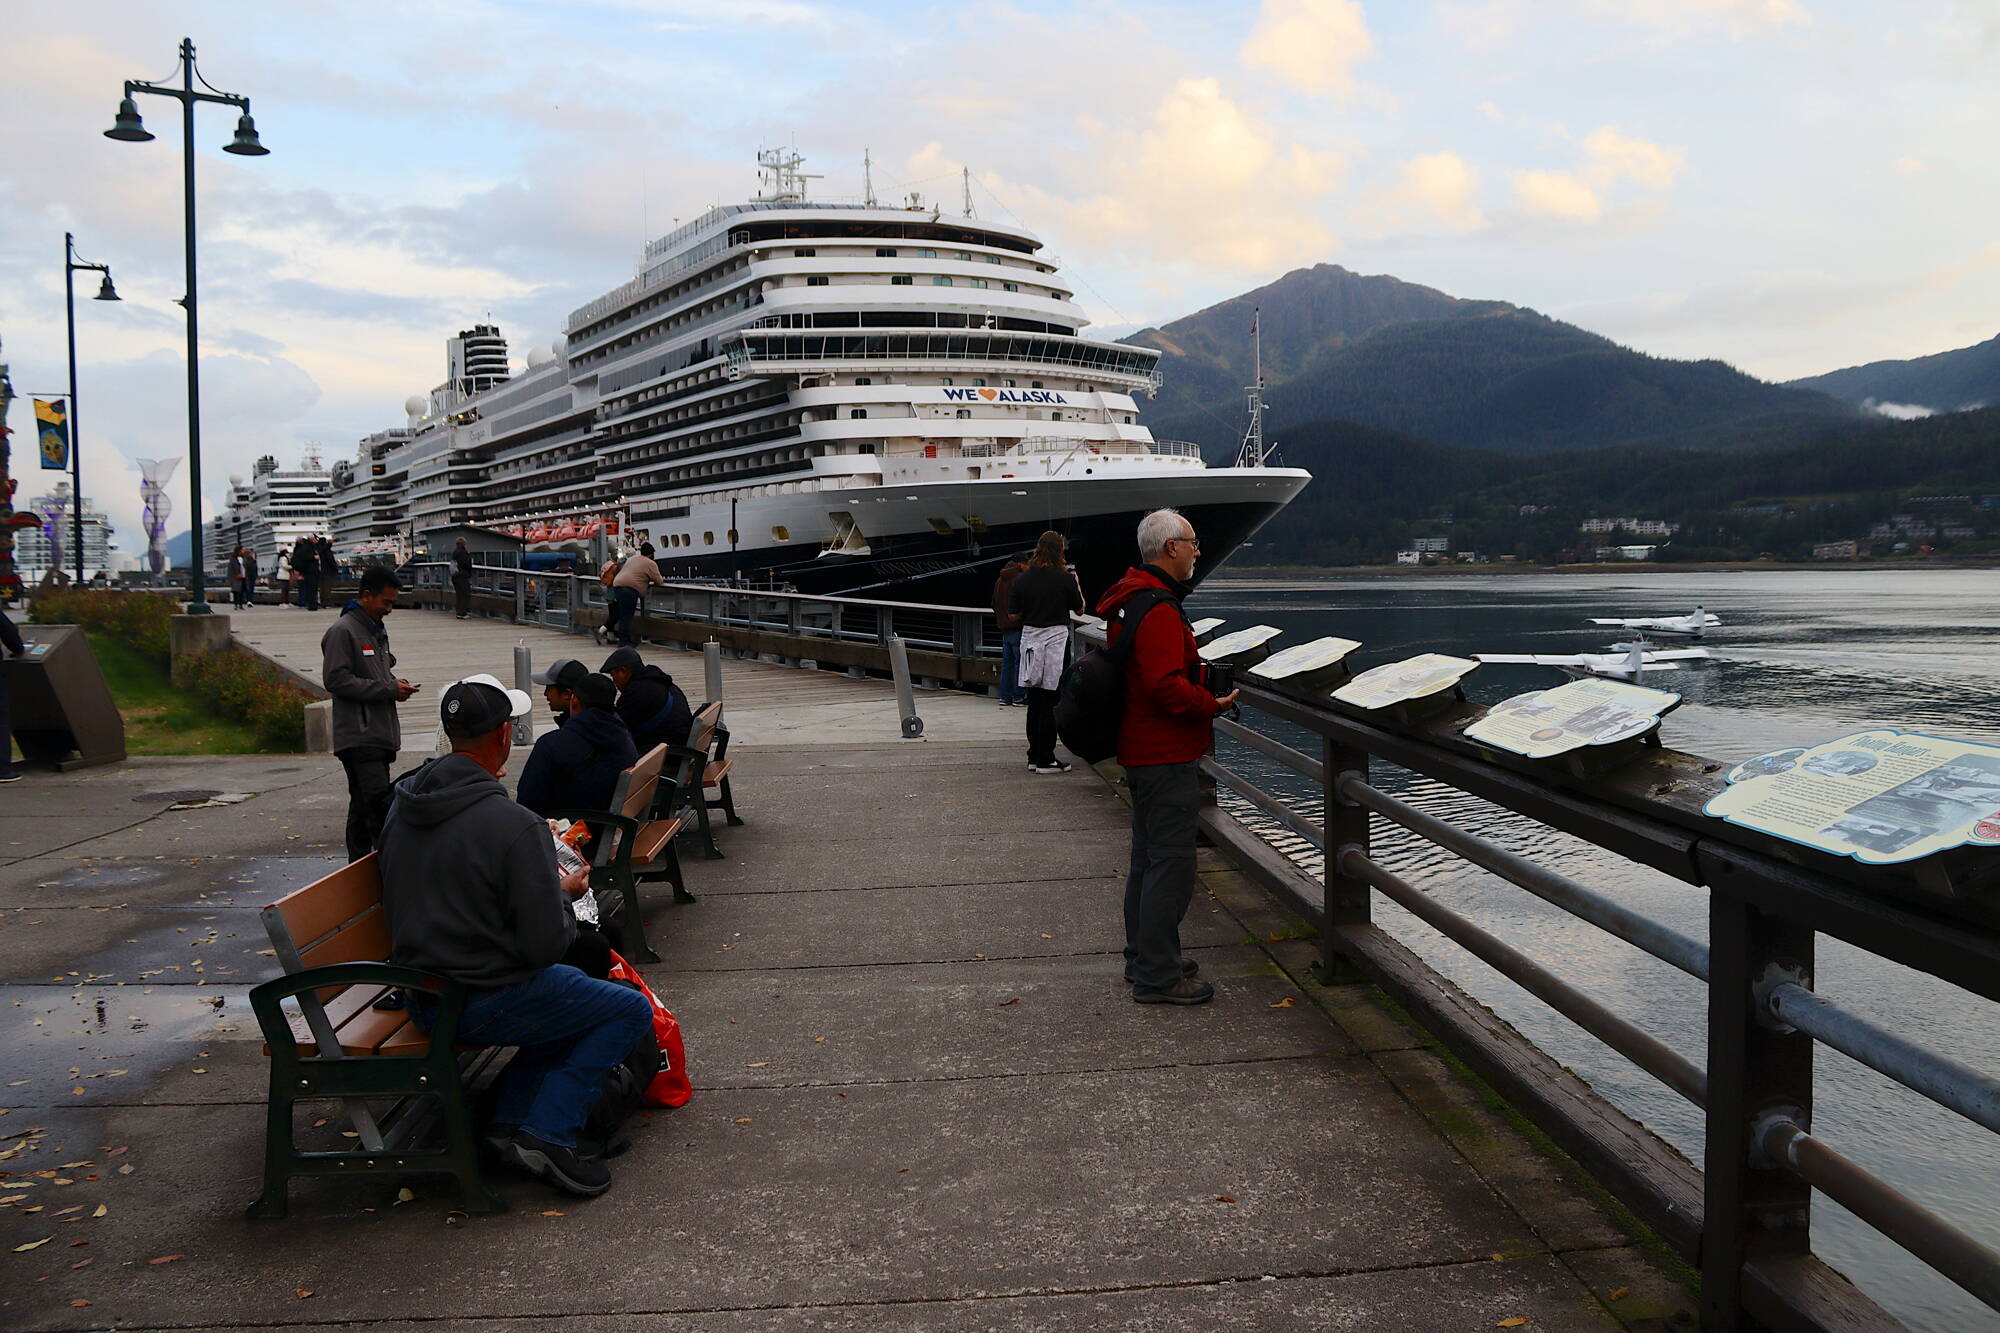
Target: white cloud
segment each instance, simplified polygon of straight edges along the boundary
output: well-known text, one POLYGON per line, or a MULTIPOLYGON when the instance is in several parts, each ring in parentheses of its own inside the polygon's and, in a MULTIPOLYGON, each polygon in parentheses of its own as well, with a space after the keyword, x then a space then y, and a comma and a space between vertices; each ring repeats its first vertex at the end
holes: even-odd
POLYGON ((1455 231, 1475 231, 1487 225, 1486 217, 1475 203, 1478 175, 1458 154, 1446 151, 1418 156, 1403 163, 1396 171, 1393 183, 1380 189, 1363 202, 1359 213, 1382 229, 1439 225, 1455 231))
POLYGON ((1864 408, 1881 416, 1896 420, 1913 420, 1936 415, 1938 410, 1927 406, 1892 402, 1866 398, 1862 404, 1864 408))
POLYGON ((1258 23, 1242 46, 1239 56, 1247 66, 1270 70, 1296 90, 1310 94, 1344 97, 1353 90, 1353 68, 1372 54, 1373 44, 1359 0, 1262 0, 1258 23))
POLYGON ((1603 127, 1591 133, 1583 142, 1589 161, 1584 173, 1600 188, 1606 188, 1622 177, 1654 189, 1670 189, 1678 172, 1685 164, 1685 154, 1679 149, 1665 148, 1646 140, 1624 136, 1612 127, 1603 127))
POLYGON ((1516 170, 1511 174, 1517 200, 1528 213, 1579 223, 1595 223, 1604 216, 1603 200, 1593 188, 1571 171, 1516 170))
POLYGON ((1903 156, 1896 158, 1892 164, 1892 170, 1900 175, 1911 175, 1921 172, 1925 165, 1922 160, 1912 156, 1903 156))
POLYGON ((1646 27, 1677 34, 1687 34, 1721 24, 1733 39, 1741 40, 1791 27, 1811 24, 1811 15, 1795 0, 1586 0, 1587 9, 1646 27))

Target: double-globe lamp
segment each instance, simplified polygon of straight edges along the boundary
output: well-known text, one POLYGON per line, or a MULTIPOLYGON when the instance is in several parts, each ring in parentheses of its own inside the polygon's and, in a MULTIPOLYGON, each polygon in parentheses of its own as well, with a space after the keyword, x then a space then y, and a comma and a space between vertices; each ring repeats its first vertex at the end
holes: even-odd
POLYGON ((269 152, 260 142, 247 97, 222 92, 199 78, 192 39, 184 39, 180 45, 179 86, 172 86, 171 78, 157 82, 127 80, 112 128, 104 132, 107 138, 128 142, 148 142, 155 137, 144 128, 134 94, 145 93, 173 98, 182 104, 184 154, 184 223, 186 290, 181 302, 186 313, 188 442, 190 467, 191 583, 190 614, 209 614, 212 610, 205 599, 205 573, 202 546, 199 381, 196 287, 196 237, 194 164, 194 110, 197 103, 206 102, 235 106, 240 111, 235 135, 222 151, 244 156, 262 156, 269 152))

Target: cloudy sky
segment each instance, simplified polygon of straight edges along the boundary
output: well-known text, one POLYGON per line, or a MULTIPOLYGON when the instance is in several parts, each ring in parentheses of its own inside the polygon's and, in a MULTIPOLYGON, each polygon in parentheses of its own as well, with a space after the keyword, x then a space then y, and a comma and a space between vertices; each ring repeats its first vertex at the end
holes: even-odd
POLYGON ((184 453, 178 106, 142 97, 153 144, 104 140, 124 79, 162 79, 191 35, 210 83, 251 98, 270 157, 221 155, 234 123, 222 107, 198 116, 205 460, 212 505, 228 473, 317 441, 331 462, 442 377, 442 338, 490 313, 522 352, 560 333, 568 311, 630 277, 644 238, 753 191, 756 148, 795 140, 826 198, 860 194, 862 148, 872 147, 878 193, 955 200, 960 166, 973 170, 977 209, 1037 229, 1099 324, 1116 333, 1177 317, 1318 260, 1532 306, 1659 355, 1722 358, 1774 380, 1967 345, 2000 330, 2000 168, 1990 142, 2000 111, 2000 0, 1146 0, 931 4, 886 0, 259 0, 91 0, 87 5, 11 4, 0 78, 0 338, 21 392, 62 387, 62 233, 115 270, 124 303, 79 307, 85 484, 135 546, 138 476, 128 460, 184 453))

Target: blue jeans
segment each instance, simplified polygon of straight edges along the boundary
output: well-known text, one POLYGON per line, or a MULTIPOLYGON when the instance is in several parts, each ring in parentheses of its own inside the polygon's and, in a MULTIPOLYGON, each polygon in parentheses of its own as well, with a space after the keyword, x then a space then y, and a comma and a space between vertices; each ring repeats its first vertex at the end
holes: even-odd
MULTIPOLYGON (((626 986, 592 979, 573 967, 557 963, 514 985, 472 992, 464 1013, 458 1039, 467 1044, 519 1046, 497 1083, 492 1123, 514 1125, 547 1142, 571 1148, 600 1097, 603 1077, 652 1030, 652 1006, 644 995, 626 986)), ((427 995, 413 994, 412 1016, 428 1032, 437 1006, 427 995)))
POLYGON ((1018 683, 1020 662, 1021 632, 1017 630, 1002 634, 1001 672, 999 686, 1000 702, 1011 703, 1023 698, 1024 694, 1018 683))
POLYGON ((613 636, 618 644, 629 646, 637 646, 637 640, 634 630, 634 622, 640 599, 639 591, 629 588, 613 588, 612 592, 613 600, 613 636))

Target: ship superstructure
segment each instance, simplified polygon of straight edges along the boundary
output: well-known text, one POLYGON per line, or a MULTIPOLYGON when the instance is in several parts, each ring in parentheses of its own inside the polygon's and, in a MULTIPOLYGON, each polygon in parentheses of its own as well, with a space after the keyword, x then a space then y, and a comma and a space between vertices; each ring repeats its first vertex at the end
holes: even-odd
POLYGON ((272 573, 279 549, 290 549, 300 536, 316 537, 330 533, 330 496, 335 478, 321 462, 317 445, 307 445, 297 468, 281 468, 275 455, 260 456, 249 479, 232 475, 223 509, 210 520, 204 540, 204 551, 217 572, 225 571, 230 553, 240 546, 250 546, 258 561, 261 576, 272 573))
POLYGON ((1109 582, 1133 559, 1132 531, 1142 514, 1165 504, 1186 510, 1204 534, 1204 574, 1304 486, 1306 472, 1259 466, 1208 469, 1195 445, 1153 440, 1134 397, 1157 387, 1158 351, 1085 336, 1088 320, 1038 238, 1023 228, 922 204, 812 202, 796 152, 760 153, 763 189, 753 202, 716 207, 648 245, 637 277, 572 313, 562 341, 531 353, 523 372, 466 393, 457 377, 409 403, 409 425, 386 451, 373 436, 333 503, 344 514, 370 512, 372 539, 382 539, 380 513, 348 492, 398 477, 405 535, 459 521, 517 529, 526 536, 617 519, 628 538, 649 537, 670 574, 773 579, 802 588, 927 601, 983 601, 996 567, 1051 526, 1067 533, 1089 590, 1109 582))

